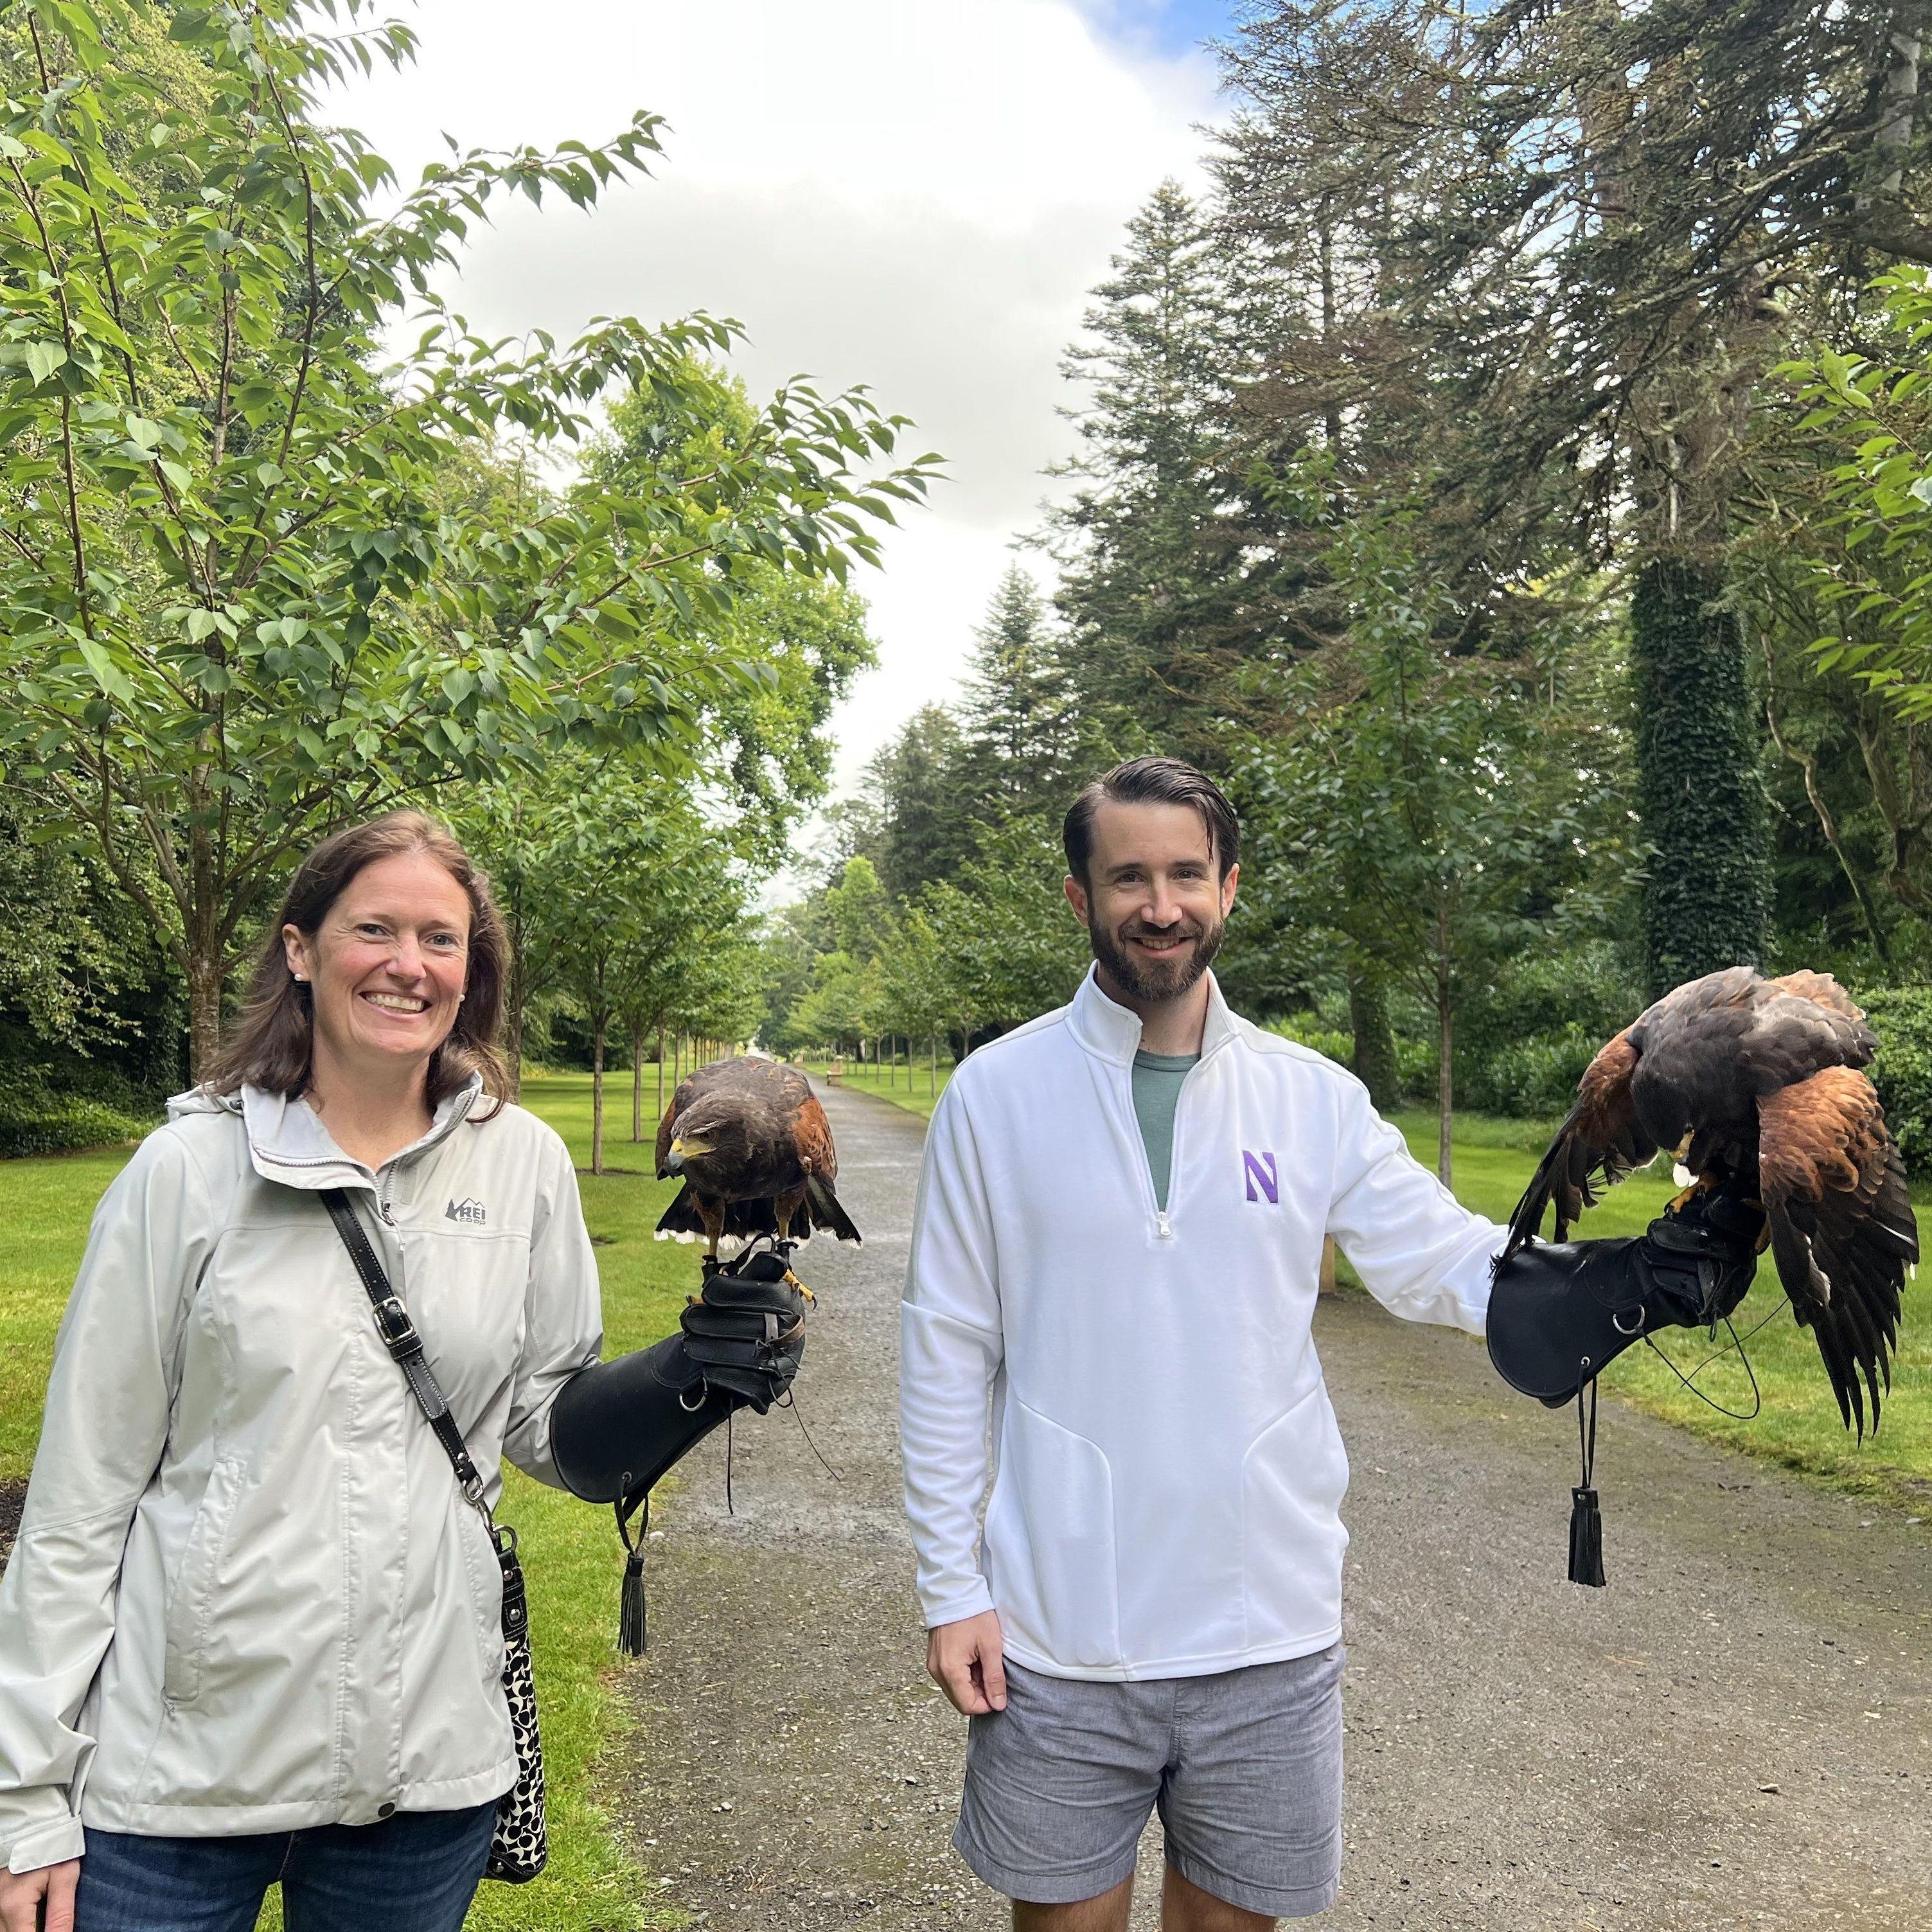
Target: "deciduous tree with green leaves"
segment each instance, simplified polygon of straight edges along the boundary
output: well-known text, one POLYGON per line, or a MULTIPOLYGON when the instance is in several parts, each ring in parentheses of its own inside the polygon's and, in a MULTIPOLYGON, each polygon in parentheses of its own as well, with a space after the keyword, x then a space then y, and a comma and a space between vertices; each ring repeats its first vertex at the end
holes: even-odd
POLYGON ((409 58, 412 38, 362 0, 260 0, 159 9, 193 62, 194 88, 152 56, 153 7, 132 0, 26 0, 13 10, 32 58, 0 122, 0 740, 8 775, 86 834, 173 950, 188 982, 196 1070, 216 1044, 224 980, 266 889, 292 855, 330 825, 449 782, 536 770, 567 743, 633 751, 675 770, 698 736, 702 716, 770 683, 770 666, 728 646, 728 620, 748 572, 832 574, 874 554, 877 521, 921 490, 925 461, 888 470, 902 427, 860 394, 828 399, 794 385, 722 434, 692 364, 734 340, 734 326, 700 316, 662 327, 605 319, 572 343, 484 341, 436 299, 431 285, 493 200, 517 194, 587 206, 658 152, 658 121, 646 113, 604 145, 454 154, 393 198, 387 165, 358 136, 318 118, 318 90, 346 72, 409 58), (544 474, 585 434, 599 400, 641 388, 678 434, 620 479, 492 495, 494 515, 448 514, 449 480, 492 437, 516 443, 544 474))
POLYGON ((1456 628, 1405 540, 1400 519, 1345 530, 1333 554, 1334 577, 1351 596, 1354 619, 1343 640, 1289 674, 1282 696, 1282 730, 1244 760, 1237 774, 1246 821, 1245 887, 1264 917, 1372 967, 1378 980, 1402 986, 1435 1015, 1438 1060, 1438 1174, 1450 1181, 1456 1006, 1470 976, 1508 947, 1551 934, 1567 897, 1618 877, 1628 860, 1617 838, 1617 775, 1589 742, 1593 725, 1543 700, 1555 670, 1534 653, 1511 662, 1446 651, 1437 633, 1456 628))

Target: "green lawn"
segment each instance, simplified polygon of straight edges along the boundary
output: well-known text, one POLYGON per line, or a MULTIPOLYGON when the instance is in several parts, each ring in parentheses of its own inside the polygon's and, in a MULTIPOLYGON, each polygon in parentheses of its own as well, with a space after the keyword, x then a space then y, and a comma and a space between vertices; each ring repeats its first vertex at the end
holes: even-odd
MULTIPOLYGON (((471 1927, 600 1932, 670 1922, 639 1915, 646 1880, 623 1852, 593 1795, 591 1762, 618 1730, 622 1710, 610 1688, 622 1560, 611 1516, 508 1470, 502 1515, 518 1530, 528 1565, 550 1805, 551 1861, 544 1876, 526 1888, 485 1885, 467 1922, 471 1927)), ((53 1334, 80 1258, 93 1205, 127 1155, 110 1151, 4 1164, 10 1256, 0 1264, 0 1479, 23 1477, 30 1466, 53 1334)), ((580 1179, 587 1224, 598 1246, 610 1354, 634 1349, 669 1331, 698 1271, 694 1248, 653 1240, 652 1227, 674 1188, 649 1178, 649 1150, 629 1143, 627 1083, 608 1096, 606 1166, 640 1172, 580 1179)), ((566 1136, 580 1164, 588 1162, 590 1105, 587 1076, 543 1076, 526 1082, 524 1102, 566 1136)))

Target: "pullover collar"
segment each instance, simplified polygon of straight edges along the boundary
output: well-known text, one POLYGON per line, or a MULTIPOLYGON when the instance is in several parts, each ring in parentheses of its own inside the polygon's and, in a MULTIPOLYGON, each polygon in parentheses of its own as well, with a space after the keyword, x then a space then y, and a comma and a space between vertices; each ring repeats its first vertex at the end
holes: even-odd
MULTIPOLYGON (((1105 1062, 1130 1067, 1141 1044, 1142 1024, 1139 1016, 1114 1000, 1099 987, 1094 968, 1090 968, 1072 1002, 1070 1024, 1076 1037, 1088 1052, 1105 1062)), ((1206 975, 1209 1001, 1200 1056, 1204 1060, 1234 1034, 1235 1023, 1211 970, 1206 975)))
MULTIPOLYGON (((305 1096, 291 1099, 245 1083, 238 1095, 212 1096, 197 1090, 169 1101, 170 1117, 208 1110, 239 1114, 246 1133, 252 1166, 263 1179, 310 1190, 372 1184, 377 1173, 340 1150, 305 1096)), ((483 1090, 481 1076, 476 1074, 438 1105, 428 1132, 382 1164, 385 1168, 407 1162, 441 1142, 466 1118, 483 1090)))

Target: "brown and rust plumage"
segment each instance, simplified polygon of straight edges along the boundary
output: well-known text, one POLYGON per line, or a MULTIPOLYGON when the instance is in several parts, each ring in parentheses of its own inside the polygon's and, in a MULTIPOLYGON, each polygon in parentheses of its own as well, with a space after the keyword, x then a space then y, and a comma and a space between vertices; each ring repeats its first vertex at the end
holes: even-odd
POLYGON ((838 1162, 830 1124, 805 1076, 781 1062, 749 1054, 710 1063, 680 1083, 661 1123, 656 1146, 658 1177, 682 1176, 683 1185, 657 1224, 660 1234, 704 1232, 713 1256, 722 1235, 772 1234, 781 1239, 804 1238, 820 1228, 855 1242, 862 1238, 833 1192, 838 1162))
POLYGON ((1771 1253, 1798 1322, 1812 1329, 1846 1424, 1864 1434, 1867 1395, 1875 1428, 1896 1340, 1905 1270, 1918 1259, 1916 1228, 1900 1161, 1874 1088, 1863 1072, 1877 1048, 1862 1012, 1832 976, 1805 970, 1767 980, 1748 968, 1733 968, 1685 984, 1661 999, 1599 1052, 1580 1082, 1577 1099, 1512 1216, 1508 1253, 1532 1238, 1552 1202, 1558 1240, 1606 1186, 1668 1148, 1700 1183, 1753 1179, 1766 1210, 1771 1253))

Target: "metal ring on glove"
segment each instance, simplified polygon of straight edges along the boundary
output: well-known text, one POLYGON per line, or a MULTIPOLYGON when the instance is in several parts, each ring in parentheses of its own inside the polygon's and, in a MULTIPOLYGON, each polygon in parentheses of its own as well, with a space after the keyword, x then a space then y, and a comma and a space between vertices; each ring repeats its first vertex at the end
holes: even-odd
POLYGON ((1642 1304, 1634 1304, 1632 1311, 1635 1316, 1635 1326, 1627 1327, 1622 1318, 1622 1310, 1611 1310, 1611 1320, 1618 1334, 1634 1337, 1642 1333, 1645 1325, 1646 1311, 1642 1304))
POLYGON ((704 1406, 709 1395, 708 1384, 701 1379, 694 1385, 698 1393, 698 1400, 694 1402, 686 1400, 689 1390, 679 1391, 677 1398, 680 1407, 686 1414, 694 1414, 704 1406))

